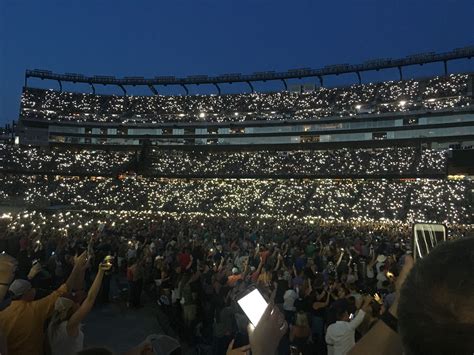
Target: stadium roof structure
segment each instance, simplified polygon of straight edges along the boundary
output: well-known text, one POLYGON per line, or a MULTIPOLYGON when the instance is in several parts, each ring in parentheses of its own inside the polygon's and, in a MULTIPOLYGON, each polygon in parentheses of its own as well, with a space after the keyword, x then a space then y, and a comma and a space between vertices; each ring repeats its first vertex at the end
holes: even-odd
POLYGON ((427 63, 444 62, 444 74, 448 75, 448 61, 460 59, 471 59, 474 55, 474 46, 469 46, 442 53, 429 52, 412 55, 399 59, 386 58, 370 60, 360 64, 338 64, 326 66, 319 69, 305 68, 291 69, 285 72, 266 71, 249 74, 234 73, 215 76, 195 75, 179 78, 172 76, 158 76, 153 78, 131 77, 117 78, 113 76, 104 76, 100 75, 90 76, 73 73, 58 74, 48 70, 35 69, 25 71, 25 87, 28 87, 28 78, 38 78, 44 80, 54 80, 59 83, 60 91, 62 91, 62 82, 83 83, 89 84, 95 95, 95 89, 94 84, 111 85, 120 87, 124 95, 128 94, 124 86, 148 86, 154 95, 159 94, 154 86, 180 85, 189 95, 188 85, 203 85, 208 84, 216 86, 218 94, 222 94, 219 84, 247 83, 253 93, 255 91, 252 82, 281 81, 287 91, 287 79, 300 79, 310 77, 317 77, 323 87, 325 76, 353 73, 357 75, 359 84, 362 83, 361 72, 376 71, 393 68, 398 68, 401 81, 403 78, 403 68, 407 66, 429 64, 427 63))

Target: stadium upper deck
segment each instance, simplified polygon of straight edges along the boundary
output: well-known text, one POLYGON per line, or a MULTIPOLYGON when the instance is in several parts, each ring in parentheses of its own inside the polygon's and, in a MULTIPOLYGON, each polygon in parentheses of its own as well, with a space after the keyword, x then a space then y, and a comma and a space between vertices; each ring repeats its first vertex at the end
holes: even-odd
POLYGON ((26 119, 35 119, 48 121, 109 123, 144 123, 148 124, 212 122, 219 123, 276 120, 315 120, 323 118, 333 118, 352 117, 364 114, 378 114, 424 110, 436 110, 467 107, 473 103, 472 89, 474 76, 466 74, 459 74, 446 77, 436 77, 422 81, 412 80, 361 85, 339 88, 320 88, 312 92, 300 93, 285 92, 220 95, 166 96, 124 96, 87 94, 30 88, 24 87, 21 105, 21 118, 26 119))
POLYGON ((353 66, 348 65, 326 67, 320 70, 302 70, 285 73, 263 73, 248 76, 216 77, 193 76, 184 79, 169 77, 158 79, 99 77, 87 77, 74 74, 61 75, 45 71, 27 71, 21 103, 19 129, 20 143, 35 145, 75 145, 121 147, 135 147, 149 143, 161 148, 178 147, 195 149, 196 146, 220 149, 239 146, 267 147, 320 148, 338 148, 346 146, 393 146, 429 143, 432 147, 465 144, 472 145, 474 138, 474 75, 469 73, 440 76, 419 80, 406 80, 361 84, 359 72, 387 67, 398 67, 400 71, 403 66, 444 60, 446 74, 448 60, 472 57, 473 48, 468 48, 439 55, 433 54, 353 66), (348 87, 328 88, 322 87, 306 92, 294 92, 254 93, 251 80, 282 80, 287 88, 286 78, 318 76, 322 84, 322 76, 355 72, 359 78, 359 84, 348 87), (219 95, 200 95, 168 96, 158 95, 153 85, 181 85, 188 91, 186 85, 214 84, 219 89, 219 95), (221 95, 218 84, 226 82, 247 82, 253 93, 221 95), (60 83, 60 91, 49 90, 27 87, 29 77, 56 80, 60 83), (62 83, 64 81, 90 83, 93 94, 62 92, 62 83), (149 85, 155 96, 139 96, 127 95, 124 85, 149 85), (94 84, 115 85, 122 88, 124 95, 96 95, 94 84))

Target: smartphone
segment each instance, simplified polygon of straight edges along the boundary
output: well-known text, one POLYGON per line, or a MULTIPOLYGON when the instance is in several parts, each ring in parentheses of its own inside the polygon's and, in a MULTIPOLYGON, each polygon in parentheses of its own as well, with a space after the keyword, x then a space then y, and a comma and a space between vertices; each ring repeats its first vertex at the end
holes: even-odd
POLYGON ((268 305, 267 301, 264 298, 258 289, 254 287, 252 287, 247 290, 244 293, 237 301, 239 305, 246 315, 254 327, 256 327, 260 320, 268 305))
POLYGON ((381 305, 383 304, 383 301, 381 297, 378 293, 375 293, 373 296, 375 302, 376 302, 381 305))
POLYGON ((351 321, 354 317, 354 315, 352 312, 349 316, 349 318, 351 321))
POLYGON ((109 255, 105 257, 103 261, 103 263, 107 264, 111 266, 112 266, 112 265, 114 261, 114 257, 109 255))
POLYGON ((412 247, 414 259, 422 258, 428 254, 434 248, 438 245, 446 241, 447 237, 447 229, 445 225, 441 224, 426 224, 418 223, 413 225, 413 230, 412 247))

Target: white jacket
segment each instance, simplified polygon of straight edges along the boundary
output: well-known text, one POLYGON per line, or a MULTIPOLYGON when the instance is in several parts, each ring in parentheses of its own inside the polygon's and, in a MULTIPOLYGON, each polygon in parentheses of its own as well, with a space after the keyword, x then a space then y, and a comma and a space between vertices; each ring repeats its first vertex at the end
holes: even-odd
POLYGON ((355 331, 357 327, 361 324, 364 319, 366 313, 360 309, 356 316, 350 322, 342 321, 338 321, 330 325, 327 330, 325 339, 327 344, 328 355, 346 355, 355 344, 355 331))

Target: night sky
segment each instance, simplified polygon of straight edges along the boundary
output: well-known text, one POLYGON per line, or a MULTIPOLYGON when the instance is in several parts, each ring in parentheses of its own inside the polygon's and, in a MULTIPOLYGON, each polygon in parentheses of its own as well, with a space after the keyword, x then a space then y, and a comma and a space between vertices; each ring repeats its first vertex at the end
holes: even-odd
MULTIPOLYGON (((417 53, 435 51, 440 52, 474 44, 472 21, 474 14, 474 0, 363 0, 326 1, 304 0, 111 0, 0 0, 0 125, 17 118, 25 69, 46 69, 61 73, 74 72, 89 75, 139 76, 173 75, 178 76, 281 70, 302 67, 317 68, 332 64, 349 63, 354 64, 377 58, 398 58, 417 53)), ((442 63, 406 69, 407 76, 425 76, 442 72, 442 63)), ((474 59, 454 62, 449 66, 453 72, 474 71, 474 59)), ((364 74, 363 80, 397 79, 397 70, 389 70, 383 73, 364 74)), ((327 80, 329 86, 354 82, 356 75, 347 75, 327 80)), ((223 93, 249 90, 244 84, 222 85, 223 93)), ((254 87, 261 90, 282 90, 282 83, 258 84, 254 87)), ((57 88, 57 83, 37 80, 30 81, 31 86, 57 88)), ((162 94, 181 93, 181 88, 157 88, 162 94)), ((201 92, 208 93, 215 92, 214 87, 190 88, 192 93, 201 92)), ((100 93, 121 93, 118 88, 96 87, 100 93)), ((87 85, 76 85, 77 91, 89 91, 87 85)), ((148 89, 135 89, 134 94, 148 94, 148 89)), ((64 84, 64 90, 72 90, 73 84, 64 84)), ((303 82, 317 82, 314 78, 303 82)))

